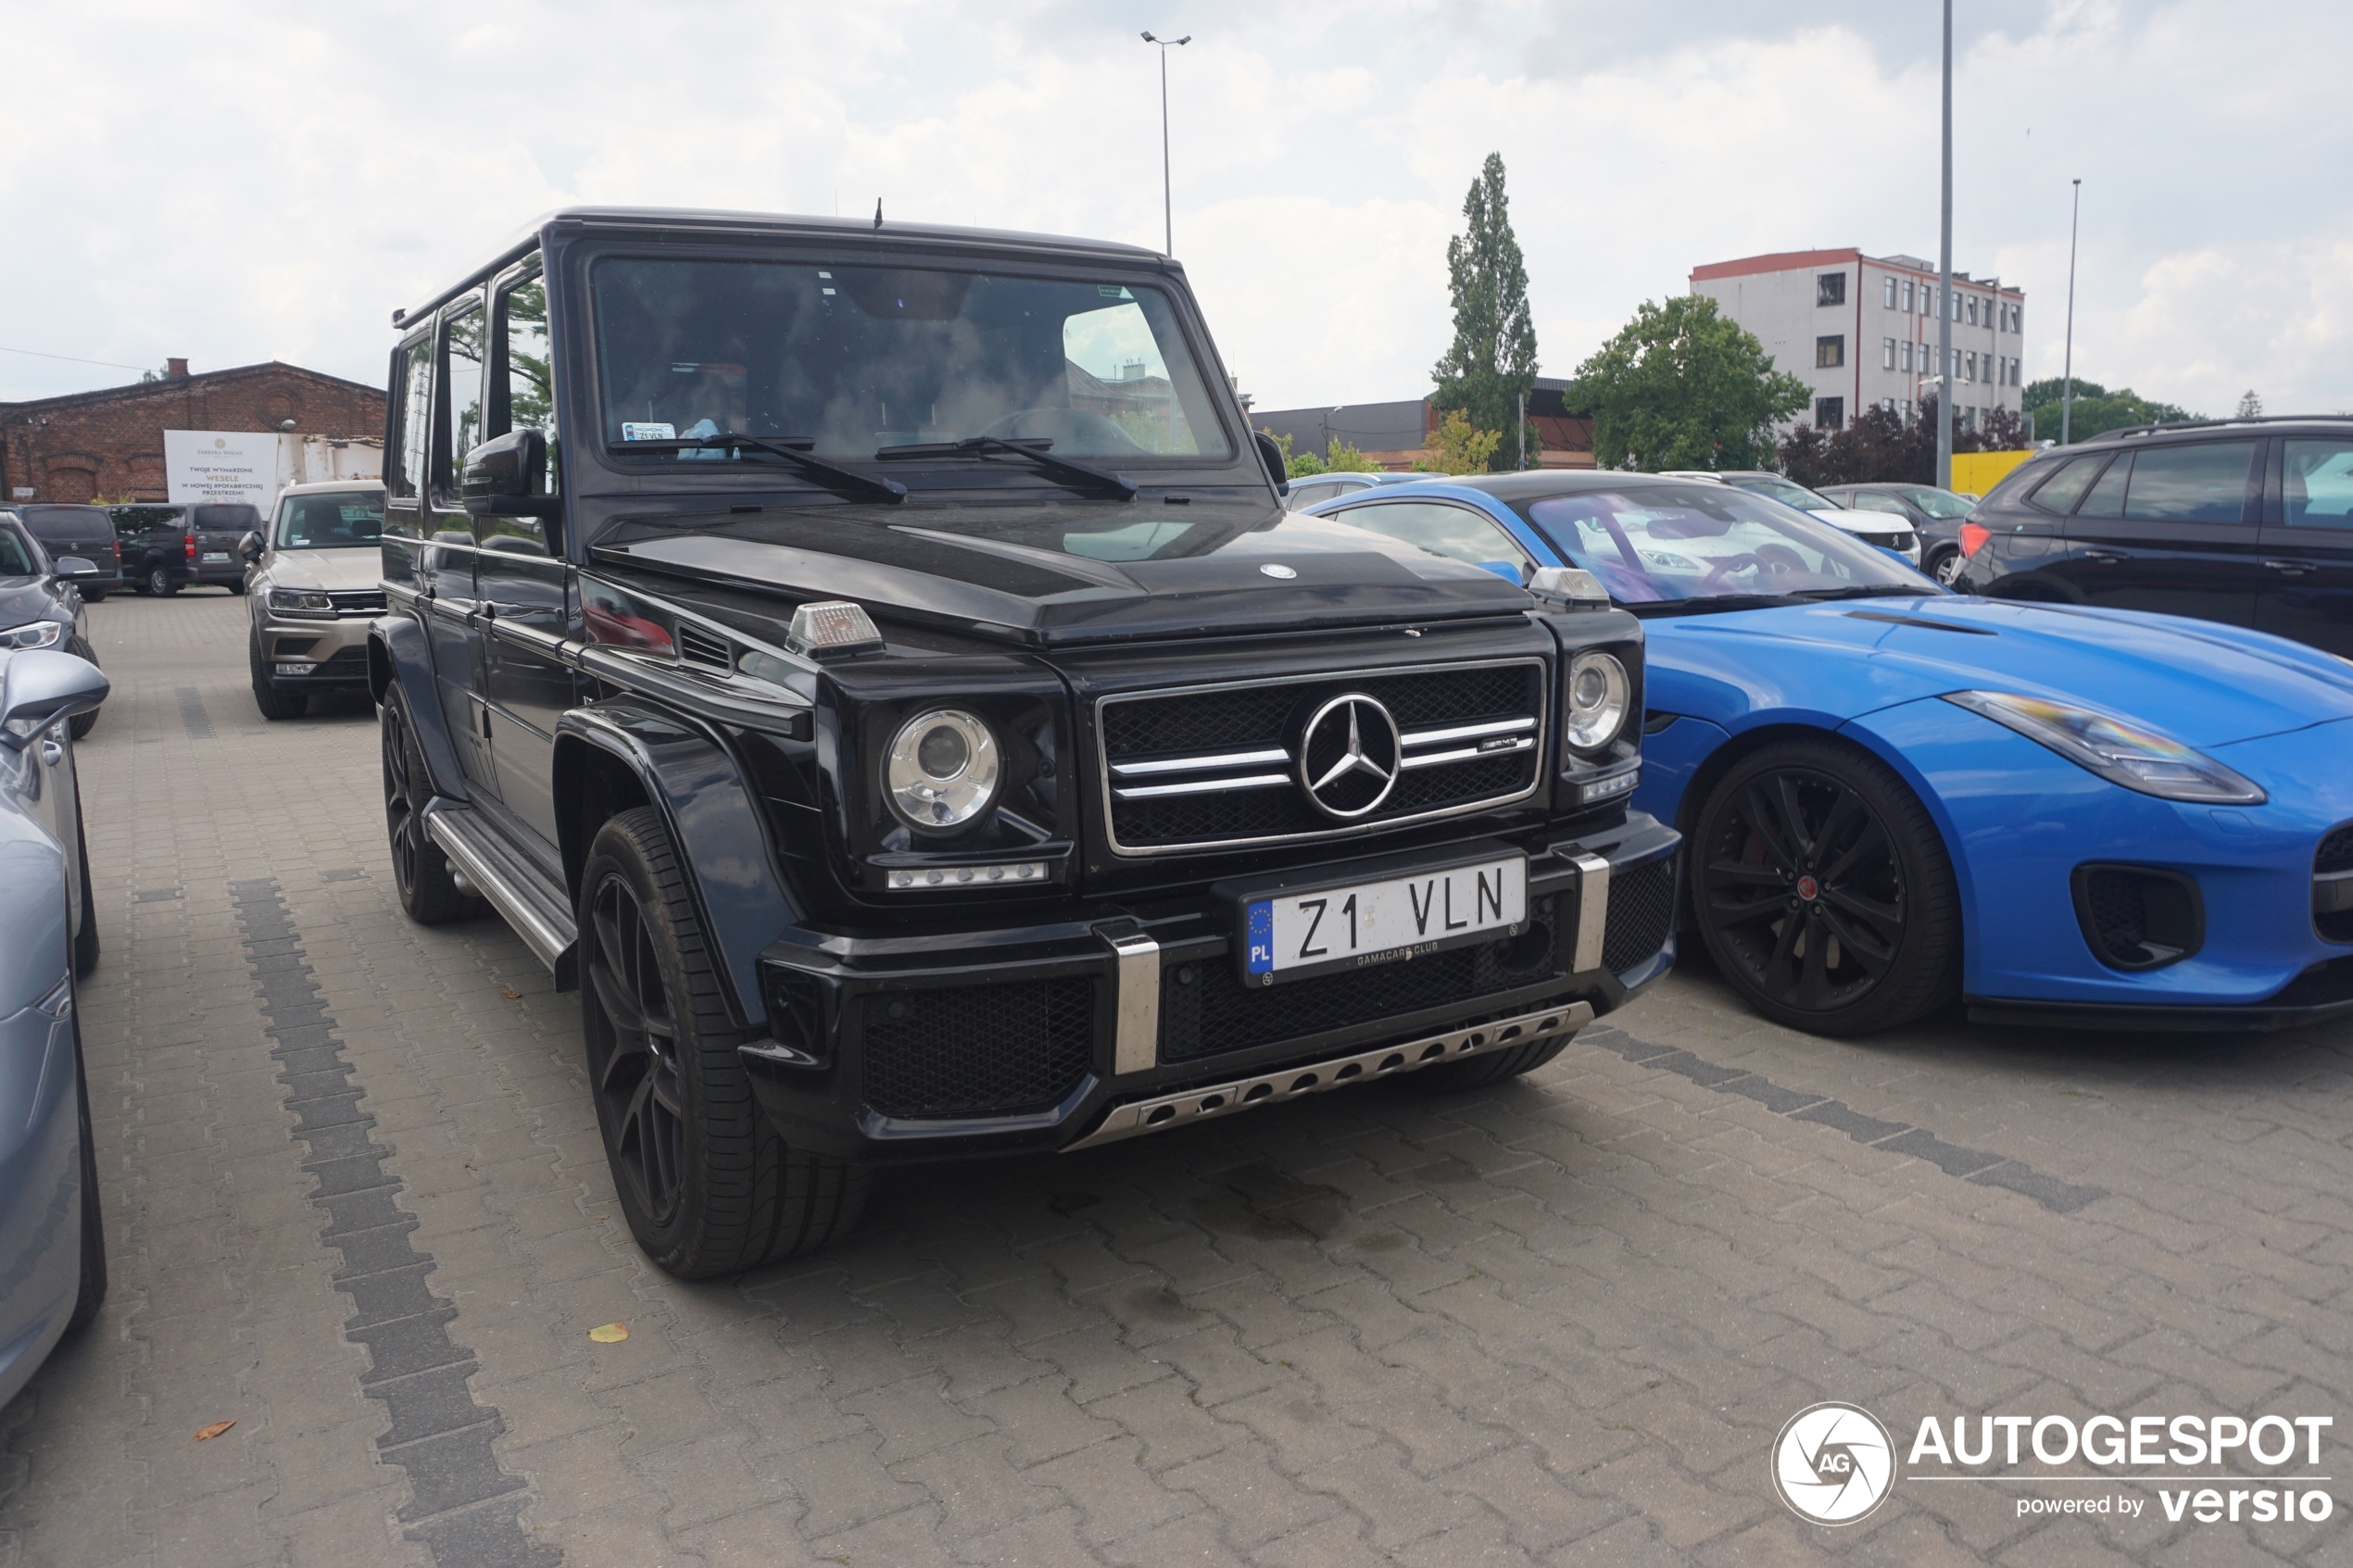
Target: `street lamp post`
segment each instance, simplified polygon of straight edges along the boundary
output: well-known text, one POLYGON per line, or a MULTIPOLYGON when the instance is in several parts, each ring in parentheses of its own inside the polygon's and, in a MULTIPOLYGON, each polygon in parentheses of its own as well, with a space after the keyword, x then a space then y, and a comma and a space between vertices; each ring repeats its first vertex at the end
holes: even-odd
POLYGON ((2070 220, 2070 253, 2063 382, 2061 446, 2070 444, 2072 387, 2071 370, 2072 320, 2075 286, 2077 238, 2080 215, 2080 189, 2082 182, 2079 178, 2072 181, 2074 189, 2070 220))
POLYGON ((1936 477, 1938 488, 1951 489, 1954 410, 1952 403, 1952 217, 1953 194, 1952 103, 1952 0, 1944 0, 1943 10, 1943 87, 1940 283, 1937 372, 1939 379, 1936 477))
POLYGON ((1171 194, 1166 59, 1166 49, 1185 45, 1190 42, 1190 34, 1173 40, 1160 40, 1150 31, 1141 33, 1142 40, 1158 47, 1160 52, 1164 143, 1164 253, 1173 257, 1173 198, 1171 194))

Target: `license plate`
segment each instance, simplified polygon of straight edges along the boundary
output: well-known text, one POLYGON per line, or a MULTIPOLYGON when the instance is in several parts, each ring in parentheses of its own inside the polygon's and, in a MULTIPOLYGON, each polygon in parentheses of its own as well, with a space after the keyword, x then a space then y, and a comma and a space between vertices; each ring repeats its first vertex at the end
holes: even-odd
POLYGON ((1526 857, 1514 854, 1439 870, 1368 882, 1248 899, 1244 903, 1244 973, 1247 984, 1261 985, 1321 972, 1365 967, 1410 959, 1498 935, 1519 933, 1528 923, 1526 857))
POLYGON ((203 553, 202 559, 206 563, 218 562, 227 562, 230 558, 230 553, 225 551, 218 552, 208 551, 203 553))

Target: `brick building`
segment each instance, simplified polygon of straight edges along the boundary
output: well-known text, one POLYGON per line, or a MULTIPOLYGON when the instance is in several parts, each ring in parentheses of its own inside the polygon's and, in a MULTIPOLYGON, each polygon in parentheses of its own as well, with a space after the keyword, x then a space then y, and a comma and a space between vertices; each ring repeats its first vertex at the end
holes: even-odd
MULTIPOLYGON (((1338 407, 1248 411, 1252 428, 1291 437, 1293 455, 1312 453, 1321 458, 1327 457, 1329 444, 1337 440, 1357 447, 1367 458, 1386 470, 1402 471, 1437 458, 1436 433, 1445 416, 1429 395, 1416 399, 1338 407)), ((1527 408, 1540 450, 1531 454, 1531 467, 1594 467, 1592 418, 1573 408, 1574 389, 1568 381, 1538 376, 1527 408)), ((1499 454, 1508 464, 1516 450, 1508 429, 1499 454)))
POLYGON ((192 375, 184 358, 171 358, 161 380, 74 395, 0 405, 0 506, 11 501, 167 500, 163 433, 166 429, 274 432, 291 426, 298 434, 380 438, 385 426, 384 395, 381 389, 277 361, 192 375))

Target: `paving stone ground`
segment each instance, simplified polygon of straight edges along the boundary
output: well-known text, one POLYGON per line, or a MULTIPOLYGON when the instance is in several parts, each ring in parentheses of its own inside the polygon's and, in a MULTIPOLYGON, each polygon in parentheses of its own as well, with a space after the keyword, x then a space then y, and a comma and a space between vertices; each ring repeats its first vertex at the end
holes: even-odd
POLYGON ((1759 1022, 1692 965, 1522 1083, 1450 1098, 1385 1085, 1085 1154, 891 1175, 848 1246, 729 1282, 684 1286, 646 1266, 620 1222, 581 1072, 576 1009, 497 920, 425 931, 400 916, 384 859, 372 716, 364 706, 266 725, 245 691, 244 602, 208 592, 96 607, 94 638, 117 687, 81 758, 106 959, 82 999, 115 1287, 101 1319, 0 1413, 0 1568, 289 1564, 1215 1564, 2345 1563, 2345 1503, 2324 1523, 2167 1523, 2150 1481, 2084 1486, 1904 1480, 1867 1521, 1837 1531, 1800 1522, 1773 1494, 1767 1455, 1784 1421, 1818 1400, 1866 1405, 1907 1443, 1923 1415, 2303 1413, 2334 1418, 2324 1461, 2353 1440, 2353 1027, 2240 1038, 2007 1032, 1947 1020, 1861 1044, 1816 1041, 1759 1022), (2142 1497, 2142 1515, 2018 1516, 2020 1497, 2142 1497))

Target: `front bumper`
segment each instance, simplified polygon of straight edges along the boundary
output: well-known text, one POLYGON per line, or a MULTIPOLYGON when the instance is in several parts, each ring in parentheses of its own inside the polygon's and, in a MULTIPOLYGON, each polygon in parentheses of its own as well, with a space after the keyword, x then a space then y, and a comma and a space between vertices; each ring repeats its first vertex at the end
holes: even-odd
POLYGON ((1065 1149, 1551 1035, 1563 1036, 1629 999, 1670 967, 1680 835, 1649 817, 1631 813, 1620 826, 1575 838, 1529 835, 1529 932, 1375 968, 1249 990, 1236 975, 1230 907, 1208 889, 1151 905, 1099 906, 1051 925, 919 936, 793 932, 761 954, 761 985, 777 1037, 743 1047, 762 1108, 786 1140, 815 1152, 880 1163, 1065 1149), (1381 1065, 1403 1048, 1412 1060, 1381 1065))
POLYGON ((367 648, 369 629, 376 614, 350 615, 333 620, 287 618, 265 613, 258 619, 258 633, 263 653, 263 668, 273 684, 291 689, 362 688, 368 681, 367 648))

